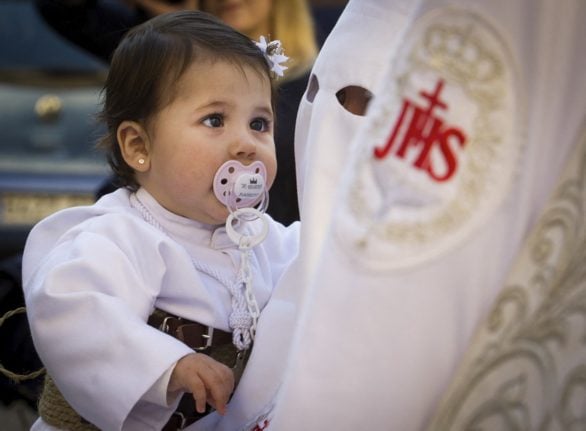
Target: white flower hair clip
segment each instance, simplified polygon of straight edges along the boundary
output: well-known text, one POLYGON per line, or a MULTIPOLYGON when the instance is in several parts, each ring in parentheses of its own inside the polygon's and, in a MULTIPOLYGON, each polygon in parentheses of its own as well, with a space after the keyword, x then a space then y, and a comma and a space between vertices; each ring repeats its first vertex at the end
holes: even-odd
POLYGON ((283 71, 289 68, 281 64, 287 61, 290 57, 285 56, 283 52, 283 48, 279 40, 275 40, 268 42, 267 41, 264 36, 260 36, 259 42, 254 42, 257 46, 263 53, 268 62, 271 71, 280 77, 284 75, 283 71))

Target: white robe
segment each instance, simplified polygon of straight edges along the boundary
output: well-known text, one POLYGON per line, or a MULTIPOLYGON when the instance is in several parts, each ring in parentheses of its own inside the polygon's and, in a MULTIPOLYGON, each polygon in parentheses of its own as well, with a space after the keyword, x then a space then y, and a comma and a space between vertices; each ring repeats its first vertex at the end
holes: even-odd
MULTIPOLYGON (((539 215, 583 130, 586 110, 586 58, 584 54, 586 5, 583 1, 457 1, 423 0, 415 10, 367 118, 369 123, 355 138, 352 154, 342 168, 346 174, 329 232, 318 261, 318 268, 296 332, 284 384, 276 400, 269 430, 419 430, 425 427, 469 346, 472 335, 488 313, 526 237, 539 215), (455 175, 441 184, 430 181, 424 170, 414 169, 416 159, 401 160, 394 151, 380 160, 372 156, 374 147, 381 148, 399 117, 404 100, 423 107, 437 88, 441 78, 445 81, 441 97, 447 108, 437 114, 452 131, 463 130, 468 139, 455 175), (483 80, 491 73, 500 74, 500 78, 483 80)), ((354 26, 354 32, 370 32, 369 27, 354 26)), ((348 67, 365 67, 356 57, 348 67)), ((385 49, 373 37, 373 49, 385 49)), ((411 142, 410 155, 419 155, 411 142)))
MULTIPOLYGON (((129 191, 121 189, 100 199, 95 205, 64 210, 38 223, 28 238, 23 259, 23 283, 28 314, 35 346, 48 371, 67 400, 80 415, 103 430, 159 430, 173 411, 175 403, 167 404, 166 388, 172 367, 177 360, 192 351, 188 346, 144 323, 155 307, 185 318, 226 331, 230 331, 228 321, 231 310, 230 293, 222 283, 235 278, 239 263, 239 253, 222 226, 215 228, 173 214, 165 210, 143 188, 136 193, 146 210, 147 217, 131 204, 129 191)), ((255 297, 261 310, 270 298, 274 286, 298 249, 298 225, 287 228, 269 219, 269 233, 264 242, 253 249, 252 267, 255 297)), ((256 220, 242 227, 249 232, 260 230, 256 220)))
MULTIPOLYGON (((586 3, 580 0, 548 1, 521 0, 517 1, 424 0, 412 3, 390 0, 351 0, 320 54, 313 71, 321 85, 311 108, 303 101, 297 125, 296 156, 305 162, 299 165, 302 228, 299 258, 284 277, 260 322, 256 348, 226 418, 219 421, 218 430, 261 430, 419 430, 425 427, 469 346, 473 333, 487 315, 529 231, 533 227, 584 128, 586 105, 586 57, 583 53, 586 36, 586 3), (435 125, 442 126, 432 158, 419 161, 423 138, 404 143, 408 154, 400 157, 397 140, 391 152, 373 157, 375 148, 383 149, 404 108, 420 107, 423 116, 435 93, 435 125), (376 84, 375 98, 364 121, 343 117, 333 95, 353 78, 370 76, 376 84), (290 338, 283 337, 283 328, 290 329, 290 338)), ((409 132, 401 127, 399 137, 409 132)))

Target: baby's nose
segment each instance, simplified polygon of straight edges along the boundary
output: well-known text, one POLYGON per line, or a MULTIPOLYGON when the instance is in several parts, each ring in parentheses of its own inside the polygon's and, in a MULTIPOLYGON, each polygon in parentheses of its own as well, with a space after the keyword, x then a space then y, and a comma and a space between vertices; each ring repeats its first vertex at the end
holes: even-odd
POLYGON ((232 142, 231 149, 232 156, 237 159, 253 159, 256 154, 257 145, 256 140, 249 132, 242 132, 235 135, 232 142))

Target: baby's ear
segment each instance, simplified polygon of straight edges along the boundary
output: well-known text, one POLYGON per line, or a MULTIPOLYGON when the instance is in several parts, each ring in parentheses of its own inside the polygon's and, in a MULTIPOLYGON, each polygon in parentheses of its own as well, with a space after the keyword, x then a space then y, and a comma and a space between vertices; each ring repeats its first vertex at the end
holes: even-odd
POLYGON ((148 147, 148 136, 142 125, 134 121, 123 121, 119 126, 117 132, 117 138, 121 153, 124 159, 128 165, 138 172, 147 172, 150 166, 150 161, 148 147))

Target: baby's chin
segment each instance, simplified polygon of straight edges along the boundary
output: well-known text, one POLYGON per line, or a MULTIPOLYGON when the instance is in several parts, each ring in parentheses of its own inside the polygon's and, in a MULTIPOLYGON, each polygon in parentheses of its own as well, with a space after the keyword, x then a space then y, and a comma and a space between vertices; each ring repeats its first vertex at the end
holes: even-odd
POLYGON ((203 211, 201 209, 197 210, 193 210, 188 214, 184 214, 184 216, 193 220, 200 223, 208 225, 224 225, 229 214, 229 210, 218 201, 217 203, 203 211))
POLYGON ((224 225, 229 215, 229 210, 222 204, 218 200, 218 202, 213 211, 209 212, 207 215, 209 219, 208 222, 209 224, 220 225, 224 225))

